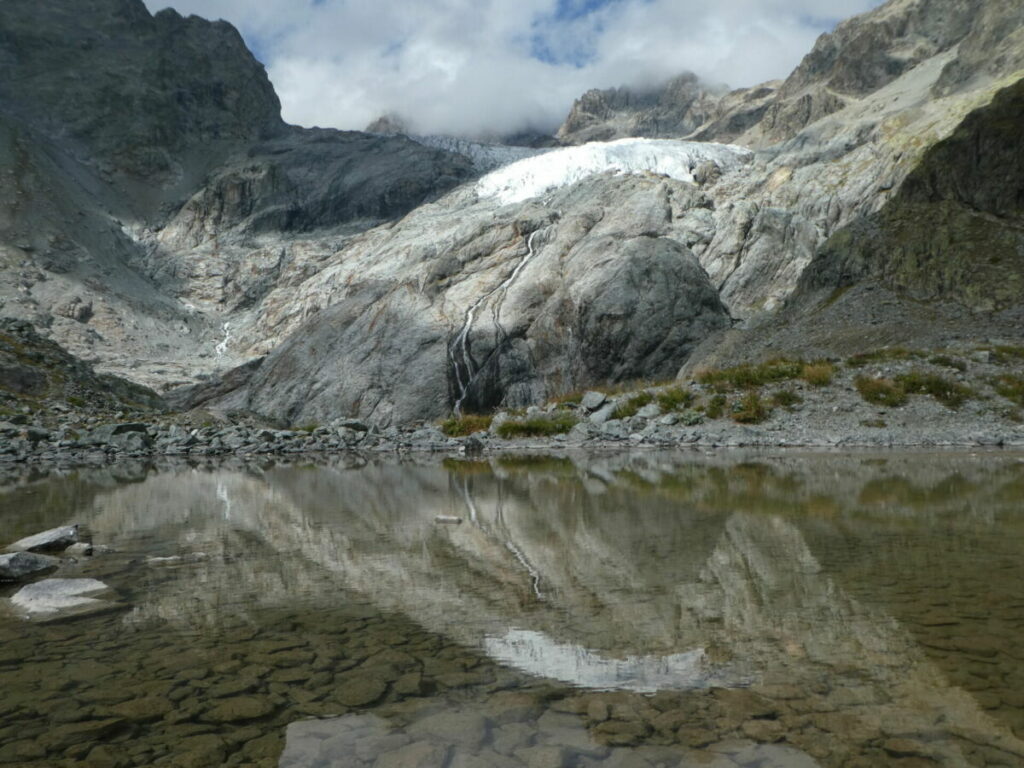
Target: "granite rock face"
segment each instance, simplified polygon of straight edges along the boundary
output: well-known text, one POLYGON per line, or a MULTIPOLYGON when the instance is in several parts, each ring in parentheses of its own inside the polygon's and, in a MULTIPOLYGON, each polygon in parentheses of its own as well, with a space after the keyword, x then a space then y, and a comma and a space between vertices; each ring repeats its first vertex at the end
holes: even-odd
POLYGON ((545 206, 534 201, 502 207, 492 200, 471 200, 459 192, 436 205, 413 213, 393 229, 368 233, 348 246, 345 261, 305 285, 299 298, 304 314, 313 316, 270 355, 250 380, 244 406, 257 412, 282 416, 292 423, 322 421, 339 412, 384 424, 444 416, 455 404, 468 412, 501 405, 522 406, 591 384, 650 376, 671 376, 697 342, 730 324, 729 316, 695 257, 673 234, 673 208, 689 207, 701 199, 691 185, 661 179, 598 177, 555 193, 545 206))

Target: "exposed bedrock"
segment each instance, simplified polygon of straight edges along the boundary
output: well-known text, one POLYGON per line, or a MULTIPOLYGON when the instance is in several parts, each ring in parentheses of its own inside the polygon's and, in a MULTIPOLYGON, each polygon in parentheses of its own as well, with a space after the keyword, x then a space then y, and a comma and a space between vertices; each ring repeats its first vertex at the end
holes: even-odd
POLYGON ((1024 122, 1024 80, 997 93, 992 103, 971 113, 950 137, 931 148, 891 201, 874 214, 860 218, 830 238, 802 278, 804 290, 841 288, 871 278, 915 300, 951 299, 976 311, 998 311, 1024 302, 1024 158, 1020 144, 1020 127, 1024 122))
POLYGON ((468 204, 457 198, 414 213, 388 232, 349 246, 346 260, 314 289, 306 285, 305 300, 324 304, 270 356, 253 377, 247 396, 247 407, 297 423, 323 420, 339 415, 358 416, 383 424, 443 416, 456 406, 468 412, 500 405, 523 406, 588 385, 647 377, 671 378, 694 346, 711 332, 729 326, 730 317, 693 253, 673 237, 673 206, 690 206, 699 195, 692 185, 659 178, 603 176, 558 191, 545 201, 502 207, 487 199, 468 204))

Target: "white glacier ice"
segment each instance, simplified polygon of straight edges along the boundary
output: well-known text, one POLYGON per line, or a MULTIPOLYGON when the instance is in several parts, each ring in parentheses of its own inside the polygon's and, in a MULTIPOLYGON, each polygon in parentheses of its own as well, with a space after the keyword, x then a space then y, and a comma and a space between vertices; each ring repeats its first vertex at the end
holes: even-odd
POLYGON ((555 150, 518 161, 487 174, 477 182, 476 191, 481 198, 497 198, 503 204, 517 203, 574 183, 594 174, 612 172, 621 174, 649 172, 692 183, 695 169, 705 161, 712 161, 724 172, 740 167, 751 159, 754 154, 749 150, 735 145, 669 140, 629 138, 610 142, 594 142, 579 146, 555 150))

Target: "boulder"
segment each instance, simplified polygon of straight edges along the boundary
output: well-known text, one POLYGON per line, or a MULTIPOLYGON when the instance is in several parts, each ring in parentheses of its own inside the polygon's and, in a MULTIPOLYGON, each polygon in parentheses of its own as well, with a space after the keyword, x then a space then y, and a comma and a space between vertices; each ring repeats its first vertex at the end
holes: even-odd
POLYGON ((109 586, 95 579, 82 578, 62 579, 57 578, 39 581, 25 586, 11 597, 11 605, 27 619, 47 620, 89 614, 109 610, 120 606, 116 603, 97 598, 110 592, 109 586))
POLYGON ((63 550, 79 541, 78 524, 51 529, 16 541, 7 548, 9 552, 34 552, 63 550))
POLYGON ((56 558, 23 551, 9 554, 0 555, 0 581, 18 581, 30 576, 56 568, 61 562, 56 558))

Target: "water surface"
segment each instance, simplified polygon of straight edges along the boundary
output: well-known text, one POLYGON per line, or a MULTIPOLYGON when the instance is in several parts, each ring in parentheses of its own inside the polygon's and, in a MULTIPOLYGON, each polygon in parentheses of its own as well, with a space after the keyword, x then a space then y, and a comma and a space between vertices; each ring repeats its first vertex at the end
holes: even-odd
POLYGON ((484 461, 339 458, 321 462, 130 465, 8 478, 0 490, 0 530, 5 541, 68 522, 81 522, 94 542, 115 550, 73 565, 58 575, 100 578, 114 589, 110 611, 48 624, 0 616, 0 764, 127 766, 608 766, 780 766, 1022 766, 1024 750, 1024 460, 1014 454, 641 454, 567 458, 501 457, 484 461))

